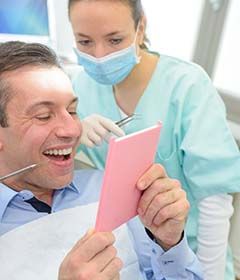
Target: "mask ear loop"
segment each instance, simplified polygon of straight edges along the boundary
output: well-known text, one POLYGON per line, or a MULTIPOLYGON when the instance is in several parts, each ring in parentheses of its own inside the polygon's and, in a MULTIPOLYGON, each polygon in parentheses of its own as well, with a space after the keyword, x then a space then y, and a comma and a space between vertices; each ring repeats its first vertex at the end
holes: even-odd
POLYGON ((140 64, 141 56, 138 55, 137 52, 136 42, 139 29, 141 19, 140 21, 139 19, 137 26, 134 40, 132 45, 133 45, 135 49, 135 53, 137 61, 137 65, 139 62, 140 64))

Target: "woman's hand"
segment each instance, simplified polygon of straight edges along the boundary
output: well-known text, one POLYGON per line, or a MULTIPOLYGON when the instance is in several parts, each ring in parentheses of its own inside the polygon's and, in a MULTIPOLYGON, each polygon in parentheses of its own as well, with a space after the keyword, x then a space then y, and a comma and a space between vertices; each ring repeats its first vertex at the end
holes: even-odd
POLYGON ((102 116, 95 114, 93 114, 81 120, 82 126, 82 134, 80 138, 80 144, 83 144, 89 147, 93 147, 97 145, 101 145, 101 144, 103 140, 108 141, 110 133, 112 133, 119 137, 125 135, 124 131, 111 120, 102 116))

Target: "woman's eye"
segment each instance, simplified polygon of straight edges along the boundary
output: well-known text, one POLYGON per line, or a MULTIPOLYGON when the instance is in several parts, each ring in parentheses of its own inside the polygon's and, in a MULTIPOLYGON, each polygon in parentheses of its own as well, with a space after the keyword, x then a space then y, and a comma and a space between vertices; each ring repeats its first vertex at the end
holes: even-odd
POLYGON ((122 41, 122 39, 120 38, 113 38, 115 39, 110 39, 110 43, 114 45, 117 45, 121 43, 122 41))
POLYGON ((87 40, 78 40, 77 43, 82 46, 86 46, 90 45, 91 41, 86 39, 87 40))

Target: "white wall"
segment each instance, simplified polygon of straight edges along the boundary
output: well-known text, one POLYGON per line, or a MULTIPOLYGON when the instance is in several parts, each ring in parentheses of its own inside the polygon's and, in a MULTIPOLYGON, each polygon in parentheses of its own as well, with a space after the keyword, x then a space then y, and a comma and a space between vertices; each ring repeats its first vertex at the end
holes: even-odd
POLYGON ((68 18, 68 13, 67 6, 68 0, 49 0, 49 3, 51 7, 51 11, 53 20, 54 21, 53 26, 53 31, 55 34, 55 38, 54 47, 58 54, 61 55, 67 56, 71 58, 74 56, 73 51, 72 53, 73 41, 74 43, 73 35, 70 24, 68 18))

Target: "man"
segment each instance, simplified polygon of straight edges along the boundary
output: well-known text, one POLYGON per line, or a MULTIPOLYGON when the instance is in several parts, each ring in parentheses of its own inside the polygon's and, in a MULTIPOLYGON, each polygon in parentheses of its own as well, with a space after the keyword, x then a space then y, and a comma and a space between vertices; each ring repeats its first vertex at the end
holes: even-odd
MULTIPOLYGON (((81 134, 81 124, 76 114, 77 100, 73 93, 71 82, 61 68, 54 53, 45 46, 38 44, 28 44, 20 42, 10 42, 0 44, 0 176, 34 163, 39 164, 35 169, 24 174, 7 179, 0 185, 0 234, 5 233, 19 226, 60 210, 98 201, 102 172, 82 170, 73 175, 75 153, 81 134)), ((185 194, 178 181, 168 178, 163 167, 159 165, 154 165, 138 180, 137 187, 144 191, 139 203, 138 211, 141 222, 137 219, 129 222, 128 226, 132 235, 142 277, 149 279, 202 279, 198 261, 188 246, 183 233, 185 221, 189 207, 185 194)), ((124 261, 118 258, 114 246, 115 236, 109 232, 95 232, 91 230, 82 237, 63 260, 59 270, 59 279, 87 279, 91 280, 100 279, 119 279, 119 274, 124 261)))

